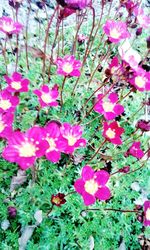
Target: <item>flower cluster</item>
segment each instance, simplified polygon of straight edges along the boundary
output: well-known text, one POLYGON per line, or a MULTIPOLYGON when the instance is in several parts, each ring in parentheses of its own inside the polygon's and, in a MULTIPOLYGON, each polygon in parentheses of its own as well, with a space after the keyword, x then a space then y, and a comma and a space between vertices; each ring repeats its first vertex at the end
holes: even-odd
POLYGON ((68 154, 72 154, 77 148, 86 146, 86 139, 81 138, 82 134, 82 130, 80 126, 72 126, 68 123, 66 123, 59 125, 55 122, 50 122, 43 128, 38 126, 34 126, 24 133, 19 131, 12 132, 11 136, 8 138, 8 145, 4 149, 2 154, 4 159, 8 160, 8 161, 17 163, 21 169, 25 170, 30 167, 32 167, 36 159, 45 155, 47 159, 54 163, 59 161, 61 156, 61 152, 68 154))

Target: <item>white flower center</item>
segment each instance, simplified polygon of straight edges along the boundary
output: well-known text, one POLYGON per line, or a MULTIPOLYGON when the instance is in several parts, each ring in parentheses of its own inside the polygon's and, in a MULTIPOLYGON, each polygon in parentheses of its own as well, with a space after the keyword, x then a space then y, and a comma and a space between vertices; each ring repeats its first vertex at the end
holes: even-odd
POLYGON ((52 151, 56 149, 56 144, 54 139, 52 138, 48 138, 47 136, 46 140, 48 141, 50 147, 49 148, 47 151, 48 152, 52 151))
POLYGON ((6 125, 2 122, 4 121, 0 121, 0 133, 4 130, 5 126, 6 125))
POLYGON ((2 26, 3 30, 6 30, 4 31, 9 32, 13 30, 14 29, 12 21, 11 23, 9 22, 3 22, 2 26))
POLYGON ((76 143, 77 139, 77 138, 71 135, 69 135, 65 138, 67 138, 69 146, 72 146, 76 143))
POLYGON ((67 63, 64 64, 62 68, 63 68, 63 71, 69 74, 70 73, 73 71, 73 68, 71 64, 67 62, 67 63))
POLYGON ((86 181, 84 187, 86 192, 92 195, 93 195, 98 191, 98 187, 99 187, 97 182, 93 179, 89 179, 91 180, 86 181))
POLYGON ((43 102, 48 103, 52 102, 52 100, 50 94, 48 93, 46 94, 44 92, 41 96, 41 100, 42 98, 43 102))
POLYGON ((10 108, 11 106, 11 104, 9 100, 5 100, 1 99, 0 102, 0 108, 3 108, 1 109, 6 110, 10 108))
POLYGON ((150 220, 150 208, 148 208, 146 212, 146 216, 145 216, 147 220, 150 220))
POLYGON ((33 143, 27 142, 23 142, 20 148, 19 149, 19 155, 22 157, 31 157, 35 156, 36 149, 35 145, 31 144, 33 143))
POLYGON ((106 131, 106 135, 111 139, 113 139, 115 136, 115 132, 110 128, 106 131))
POLYGON ((21 83, 19 82, 13 81, 11 84, 12 88, 17 89, 15 90, 19 90, 21 87, 21 83))
POLYGON ((118 39, 120 36, 120 34, 116 28, 113 28, 110 32, 110 36, 113 38, 118 39))
POLYGON ((135 79, 135 84, 139 87, 144 87, 145 85, 145 78, 141 77, 142 76, 137 76, 135 79))
POLYGON ((105 112, 112 112, 114 108, 114 104, 113 104, 110 102, 103 102, 103 104, 102 105, 105 112))

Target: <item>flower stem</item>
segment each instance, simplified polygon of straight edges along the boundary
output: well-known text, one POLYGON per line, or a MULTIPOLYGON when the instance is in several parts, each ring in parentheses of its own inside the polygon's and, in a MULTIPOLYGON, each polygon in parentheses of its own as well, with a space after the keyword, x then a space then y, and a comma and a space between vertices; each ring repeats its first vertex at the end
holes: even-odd
POLYGON ((62 111, 63 101, 63 91, 66 79, 66 75, 63 80, 62 86, 60 94, 60 101, 61 109, 62 111))
MULTIPOLYGON (((126 213, 130 212, 133 213, 142 213, 138 210, 125 210, 110 208, 105 208, 104 211, 112 211, 126 213)), ((97 208, 93 208, 89 209, 91 208, 83 210, 82 210, 80 214, 82 214, 82 212, 93 211, 101 211, 101 209, 97 208)))
POLYGON ((47 43, 50 27, 51 25, 56 12, 57 12, 58 8, 59 8, 58 5, 57 5, 50 19, 49 20, 48 25, 46 31, 46 33, 44 43, 44 51, 45 57, 43 59, 43 66, 42 70, 43 74, 43 79, 44 81, 45 72, 45 68, 46 64, 45 66, 46 56, 47 43))
POLYGON ((53 204, 51 208, 50 209, 50 211, 49 209, 46 215, 48 216, 52 211, 54 206, 53 204))

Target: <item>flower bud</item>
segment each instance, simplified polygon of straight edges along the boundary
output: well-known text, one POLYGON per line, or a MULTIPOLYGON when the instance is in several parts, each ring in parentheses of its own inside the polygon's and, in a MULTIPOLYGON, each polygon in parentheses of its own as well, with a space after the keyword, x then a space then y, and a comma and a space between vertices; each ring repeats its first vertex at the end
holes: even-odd
POLYGON ((119 172, 124 173, 128 173, 130 170, 130 166, 126 166, 124 167, 120 169, 119 168, 119 172))
POLYGON ((11 206, 9 207, 8 208, 8 214, 10 218, 15 218, 17 213, 17 209, 15 207, 11 206))

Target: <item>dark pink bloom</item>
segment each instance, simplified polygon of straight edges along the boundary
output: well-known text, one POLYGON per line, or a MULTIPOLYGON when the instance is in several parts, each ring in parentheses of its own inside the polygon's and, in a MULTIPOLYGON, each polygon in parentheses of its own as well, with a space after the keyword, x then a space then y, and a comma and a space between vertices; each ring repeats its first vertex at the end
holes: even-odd
POLYGON ((39 98, 39 102, 41 106, 41 107, 54 106, 58 106, 58 102, 56 100, 59 94, 58 90, 58 86, 56 85, 55 84, 51 90, 48 85, 43 85, 40 90, 38 89, 37 89, 33 91, 39 98))
POLYGON ((99 113, 104 115, 104 116, 107 120, 111 120, 120 115, 124 112, 124 107, 120 104, 116 103, 118 102, 118 95, 115 93, 111 93, 106 100, 106 98, 104 99, 102 94, 99 94, 96 101, 96 106, 95 104, 94 110, 99 113))
POLYGON ((150 201, 148 200, 144 202, 144 226, 150 226, 150 201))
POLYGON ((82 178, 76 180, 74 187, 76 191, 77 192, 83 197, 84 203, 87 206, 91 205, 95 203, 96 199, 102 200, 106 200, 110 198, 111 194, 109 189, 106 185, 109 179, 109 173, 103 170, 101 170, 94 172, 94 170, 89 166, 84 166, 82 170, 81 176, 82 178))
POLYGON ((12 34, 19 34, 23 28, 23 25, 18 22, 15 22, 9 17, 4 16, 0 18, 0 31, 1 31, 9 35, 12 34))
POLYGON ((112 143, 117 145, 121 145, 122 143, 120 136, 121 136, 124 131, 124 129, 118 125, 119 124, 115 121, 109 124, 106 122, 103 123, 103 135, 106 139, 112 143))
POLYGON ((67 8, 69 7, 65 7, 61 9, 60 8, 59 17, 60 21, 61 20, 77 12, 73 9, 67 8))
POLYGON ((130 37, 130 34, 127 29, 126 23, 119 21, 115 22, 117 21, 111 20, 107 20, 103 28, 106 35, 108 36, 109 40, 110 41, 116 43, 120 42, 122 39, 126 39, 126 38, 130 37))
POLYGON ((80 72, 79 69, 81 66, 81 62, 79 60, 75 60, 75 57, 72 55, 67 55, 63 58, 58 58, 56 62, 57 68, 58 66, 57 72, 59 75, 68 76, 73 76, 78 77, 80 76, 80 72))
POLYGON ((66 2, 68 7, 75 9, 83 9, 86 8, 89 4, 90 6, 91 1, 92 0, 65 0, 65 2, 66 2))
POLYGON ((46 158, 50 161, 55 163, 59 161, 61 157, 61 152, 63 152, 65 150, 67 142, 65 139, 63 139, 60 133, 60 125, 59 125, 55 122, 49 122, 45 127, 44 129, 45 133, 45 138, 49 145, 45 153, 46 158))
POLYGON ((0 137, 3 138, 9 138, 9 137, 12 133, 12 124, 14 119, 14 115, 12 113, 8 112, 6 113, 0 113, 0 137))
POLYGON ((80 10, 85 8, 91 4, 91 0, 57 0, 58 4, 59 4, 64 7, 67 6, 68 8, 76 10, 76 9, 80 9, 80 10))
POLYGON ((140 145, 141 147, 141 142, 134 142, 127 152, 127 155, 131 155, 137 158, 137 159, 141 159, 144 155, 144 152, 141 150, 140 145))
POLYGON ((81 44, 85 42, 87 39, 88 41, 88 37, 83 34, 78 34, 78 35, 77 39, 79 44, 81 44))
POLYGON ((141 7, 137 6, 134 8, 133 7, 133 12, 136 17, 138 22, 142 28, 149 28, 150 26, 150 17, 146 15, 145 15, 144 11, 141 7))
POLYGON ((135 88, 142 92, 145 91, 150 91, 150 72, 147 72, 141 68, 138 68, 131 79, 129 79, 129 81, 134 87, 135 85, 135 88))
POLYGON ((24 133, 19 131, 14 132, 10 138, 8 140, 8 146, 4 149, 2 154, 3 158, 11 162, 17 163, 20 167, 21 169, 25 170, 32 166, 35 162, 36 158, 42 157, 45 153, 45 152, 48 147, 48 143, 43 138, 43 131, 40 127, 36 126, 34 126, 24 133))
POLYGON ((66 203, 65 194, 61 193, 57 193, 59 194, 53 195, 51 197, 51 203, 56 206, 60 207, 62 205, 66 203))
POLYGON ((7 112, 14 111, 16 107, 19 103, 19 98, 17 96, 13 96, 6 90, 4 90, 0 92, 0 112, 7 112))
POLYGON ((11 77, 10 77, 6 75, 4 77, 8 84, 7 90, 11 92, 28 92, 28 85, 30 81, 27 79, 22 78, 22 75, 20 73, 16 72, 14 72, 11 77))
POLYGON ((66 139, 66 147, 64 151, 64 153, 71 154, 73 153, 76 148, 83 147, 86 145, 86 140, 80 137, 82 137, 82 129, 79 125, 75 125, 71 126, 69 123, 65 123, 61 126, 60 130, 62 137, 66 139))
POLYGON ((150 131, 150 121, 143 120, 139 120, 136 125, 136 127, 140 129, 144 132, 146 132, 150 131))
POLYGON ((110 65, 109 63, 109 68, 112 75, 119 75, 122 71, 122 66, 120 65, 118 57, 114 57, 111 61, 110 65))

